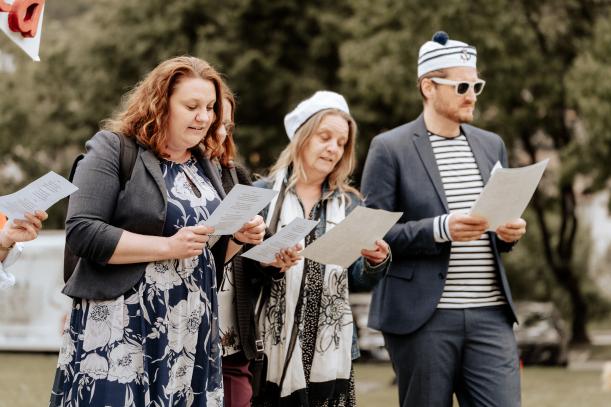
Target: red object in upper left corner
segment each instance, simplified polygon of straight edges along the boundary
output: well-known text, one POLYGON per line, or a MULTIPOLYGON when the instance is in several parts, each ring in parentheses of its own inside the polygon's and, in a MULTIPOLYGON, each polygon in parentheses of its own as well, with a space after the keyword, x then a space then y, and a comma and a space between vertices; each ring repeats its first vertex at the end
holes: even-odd
POLYGON ((46 0, 15 0, 9 10, 6 10, 7 5, 4 0, 0 0, 0 11, 9 11, 8 21, 9 27, 13 32, 19 32, 24 38, 32 38, 36 36, 39 22, 45 1, 46 0))

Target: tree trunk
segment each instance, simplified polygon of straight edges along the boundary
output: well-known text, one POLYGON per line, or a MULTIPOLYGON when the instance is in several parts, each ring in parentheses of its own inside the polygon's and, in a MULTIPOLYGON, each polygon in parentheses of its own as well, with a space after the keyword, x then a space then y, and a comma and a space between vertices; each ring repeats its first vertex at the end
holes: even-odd
MULTIPOLYGON (((572 265, 577 224, 575 198, 572 185, 560 186, 560 215, 562 220, 558 233, 558 239, 554 248, 551 230, 545 218, 545 211, 542 197, 537 191, 533 200, 533 206, 542 238, 542 242, 545 259, 557 282, 569 295, 572 313, 571 344, 589 344, 590 340, 587 333, 588 307, 581 289, 579 278, 572 265)), ((532 162, 536 162, 536 150, 532 143, 528 133, 524 133, 521 138, 527 151, 531 157, 532 162)))
POLYGON ((560 284, 568 293, 570 297, 573 317, 571 331, 571 344, 589 344, 590 340, 587 331, 587 313, 588 309, 587 304, 580 288, 580 284, 575 275, 573 268, 568 264, 563 264, 552 268, 553 273, 560 284))

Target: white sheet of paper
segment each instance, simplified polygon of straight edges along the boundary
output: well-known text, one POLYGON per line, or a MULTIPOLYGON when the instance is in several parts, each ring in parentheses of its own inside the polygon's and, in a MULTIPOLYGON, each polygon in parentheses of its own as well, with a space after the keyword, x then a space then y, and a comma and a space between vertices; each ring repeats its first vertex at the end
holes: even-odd
POLYGON ((334 264, 347 268, 359 258, 362 249, 375 249, 375 240, 380 240, 400 218, 402 213, 362 207, 357 207, 340 223, 334 227, 303 250, 302 256, 323 264, 334 264))
MULTIPOLYGON (((21 33, 13 32, 10 29, 8 23, 9 12, 0 13, 0 30, 2 31, 18 46, 34 61, 40 61, 39 54, 40 42, 41 40, 42 26, 44 14, 44 4, 43 9, 40 15, 36 36, 32 38, 23 37, 21 33)), ((13 4, 15 0, 5 0, 7 4, 13 4)))
POLYGON ((230 235, 236 232, 262 210, 273 198, 278 193, 274 190, 238 184, 234 186, 230 192, 207 220, 202 223, 205 225, 215 227, 214 235, 230 235))
POLYGON ((255 246, 241 255, 243 256, 258 261, 269 264, 275 260, 275 256, 280 250, 292 247, 304 239, 318 223, 317 221, 302 219, 304 218, 296 218, 271 237, 259 245, 255 246))
POLYGON ((14 193, 0 197, 0 211, 6 214, 10 219, 19 218, 24 218, 25 212, 33 212, 36 210, 41 210, 45 211, 54 204, 63 198, 75 192, 79 189, 66 179, 52 171, 36 180, 14 193))
POLYGON ((547 159, 525 167, 517 168, 504 168, 496 167, 492 172, 489 180, 476 200, 476 201, 468 214, 481 216, 487 219, 489 224, 488 231, 494 231, 500 226, 510 221, 521 217, 536 189, 540 181, 549 160, 547 159))

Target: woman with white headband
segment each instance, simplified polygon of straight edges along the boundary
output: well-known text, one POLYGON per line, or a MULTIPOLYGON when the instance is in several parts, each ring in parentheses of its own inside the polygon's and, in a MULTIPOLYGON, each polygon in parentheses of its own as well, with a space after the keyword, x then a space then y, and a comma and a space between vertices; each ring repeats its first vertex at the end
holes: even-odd
MULTIPOLYGON (((255 404, 262 405, 323 406, 355 406, 355 398, 352 359, 358 357, 352 316, 348 296, 349 288, 367 289, 372 287, 383 274, 390 262, 389 245, 380 239, 374 248, 364 248, 359 259, 347 269, 334 265, 324 265, 308 259, 301 259, 272 282, 262 296, 263 300, 258 322, 263 336, 265 352, 268 359, 266 382, 263 394, 255 404)), ((308 245, 346 217, 355 207, 362 204, 360 193, 348 183, 355 164, 355 142, 357 127, 344 98, 335 92, 319 91, 301 103, 285 117, 285 129, 291 141, 281 154, 267 179, 259 181, 256 185, 274 189, 279 192, 266 211, 266 223, 272 232, 277 231, 297 217, 319 221, 318 226, 304 239, 303 246, 308 245)))

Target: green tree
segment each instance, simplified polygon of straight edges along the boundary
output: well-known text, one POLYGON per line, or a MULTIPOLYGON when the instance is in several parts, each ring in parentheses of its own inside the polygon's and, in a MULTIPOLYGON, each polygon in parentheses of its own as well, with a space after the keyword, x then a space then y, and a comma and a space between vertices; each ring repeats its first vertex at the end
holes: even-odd
MULTIPOLYGON (((611 115, 609 111, 611 104, 611 55, 609 51, 611 47, 611 23, 609 19, 599 18, 594 25, 594 35, 582 43, 583 49, 572 68, 568 78, 567 86, 571 100, 577 107, 580 120, 574 120, 578 132, 582 123, 584 127, 573 145, 564 158, 566 162, 570 163, 573 171, 586 175, 589 182, 586 191, 591 192, 610 188, 609 180, 611 176, 611 115)), ((611 210, 611 199, 608 206, 611 210)))
POLYGON ((340 64, 339 47, 350 35, 343 23, 350 14, 349 1, 320 0, 312 2, 296 2, 292 0, 267 1, 259 0, 232 0, 229 6, 230 12, 219 11, 218 18, 223 21, 216 29, 206 32, 197 49, 197 54, 216 62, 229 79, 229 83, 236 94, 238 103, 236 121, 238 126, 236 136, 240 150, 251 167, 261 170, 271 165, 288 141, 283 126, 283 118, 299 101, 320 89, 325 88, 337 90, 340 85, 338 74, 340 64))

